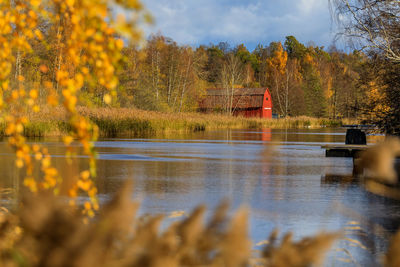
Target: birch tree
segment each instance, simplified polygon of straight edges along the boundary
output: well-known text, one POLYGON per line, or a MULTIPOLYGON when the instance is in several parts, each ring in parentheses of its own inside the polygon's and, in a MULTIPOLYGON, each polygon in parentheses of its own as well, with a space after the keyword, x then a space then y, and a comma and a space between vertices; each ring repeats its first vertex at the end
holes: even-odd
POLYGON ((340 34, 348 38, 352 42, 357 44, 362 49, 367 48, 381 52, 390 60, 394 62, 400 63, 400 1, 396 0, 387 0, 383 1, 371 0, 329 0, 335 11, 335 17, 340 29, 340 34))
POLYGON ((225 109, 226 113, 231 115, 234 113, 235 109, 233 105, 234 103, 235 92, 237 87, 242 83, 243 79, 243 65, 239 58, 236 57, 233 53, 229 53, 227 56, 225 61, 222 66, 220 76, 220 80, 221 84, 225 91, 225 109))

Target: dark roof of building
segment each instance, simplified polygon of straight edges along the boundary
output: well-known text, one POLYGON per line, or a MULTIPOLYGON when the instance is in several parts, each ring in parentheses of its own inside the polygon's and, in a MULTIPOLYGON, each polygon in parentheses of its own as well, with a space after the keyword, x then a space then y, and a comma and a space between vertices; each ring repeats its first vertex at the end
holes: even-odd
MULTIPOLYGON (((249 95, 264 95, 264 94, 267 89, 268 88, 235 88, 234 91, 234 95, 236 96, 249 95)), ((209 96, 223 96, 231 93, 230 89, 220 88, 208 88, 210 89, 206 89, 208 97, 209 96)))
MULTIPOLYGON (((237 109, 262 108, 263 103, 263 97, 265 92, 268 88, 238 88, 234 89, 233 96, 233 107, 237 109)), ((203 100, 199 104, 200 108, 209 109, 222 108, 226 106, 228 99, 228 93, 232 93, 225 89, 211 88, 213 89, 206 89, 207 94, 203 100)))

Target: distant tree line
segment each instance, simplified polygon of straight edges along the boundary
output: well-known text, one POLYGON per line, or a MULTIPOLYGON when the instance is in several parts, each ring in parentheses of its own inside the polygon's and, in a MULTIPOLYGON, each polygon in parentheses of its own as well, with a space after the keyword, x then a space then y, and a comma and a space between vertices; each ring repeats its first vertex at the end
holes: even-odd
POLYGON ((205 93, 205 88, 223 88, 227 90, 235 88, 252 87, 268 87, 272 95, 274 106, 274 112, 282 116, 295 116, 304 115, 316 117, 358 117, 360 108, 366 103, 367 90, 362 90, 358 85, 363 69, 368 64, 369 58, 360 52, 346 53, 338 50, 333 46, 326 50, 322 47, 310 45, 306 46, 292 36, 288 36, 283 44, 279 42, 272 42, 267 46, 259 45, 251 52, 242 44, 232 48, 228 43, 222 42, 217 45, 200 46, 196 48, 185 46, 180 46, 171 39, 160 35, 150 36, 145 48, 128 47, 124 50, 126 58, 125 67, 121 75, 121 104, 126 105, 132 104, 139 108, 152 110, 187 111, 197 110, 197 103, 205 93))

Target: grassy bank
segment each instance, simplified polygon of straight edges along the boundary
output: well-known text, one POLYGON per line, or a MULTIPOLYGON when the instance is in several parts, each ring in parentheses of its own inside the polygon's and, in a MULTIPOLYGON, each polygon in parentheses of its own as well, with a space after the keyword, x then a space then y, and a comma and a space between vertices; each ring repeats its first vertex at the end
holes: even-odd
MULTIPOLYGON (((222 129, 262 129, 266 128, 279 129, 289 128, 294 129, 310 128, 333 127, 338 127, 352 122, 346 120, 332 120, 320 118, 300 117, 280 119, 269 119, 234 117, 216 114, 186 113, 165 113, 124 108, 100 108, 90 109, 80 107, 79 112, 89 118, 99 126, 100 135, 104 137, 131 137, 158 134, 172 132, 191 132, 222 129)), ((68 132, 69 128, 66 122, 66 116, 62 109, 57 109, 53 110, 44 110, 37 114, 29 115, 30 122, 25 129, 25 135, 31 137, 57 136, 68 132)), ((0 126, 0 135, 4 136, 4 124, 0 126)))

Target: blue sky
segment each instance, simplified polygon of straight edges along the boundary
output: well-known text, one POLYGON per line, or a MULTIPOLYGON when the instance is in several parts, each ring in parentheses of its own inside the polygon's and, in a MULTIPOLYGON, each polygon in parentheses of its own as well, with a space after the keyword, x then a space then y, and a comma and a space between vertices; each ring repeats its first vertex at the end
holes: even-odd
POLYGON ((334 24, 332 23, 327 0, 205 0, 141 0, 153 16, 155 20, 154 25, 146 29, 147 34, 160 32, 182 45, 188 45, 195 46, 226 41, 234 45, 244 43, 250 51, 259 43, 266 45, 273 41, 284 41, 286 35, 294 35, 301 43, 308 44, 311 40, 315 45, 329 47, 334 37, 334 24))

